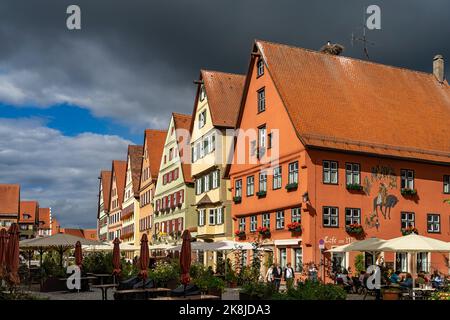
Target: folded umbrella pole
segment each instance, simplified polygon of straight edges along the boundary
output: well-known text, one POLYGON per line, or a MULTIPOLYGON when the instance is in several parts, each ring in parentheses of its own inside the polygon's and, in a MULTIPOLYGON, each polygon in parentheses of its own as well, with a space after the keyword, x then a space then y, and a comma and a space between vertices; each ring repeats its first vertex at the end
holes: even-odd
POLYGON ((190 274, 189 274, 191 263, 191 236, 189 230, 185 230, 183 233, 182 238, 182 243, 180 255, 181 280, 181 282, 184 286, 184 296, 186 293, 186 286, 189 284, 190 280, 190 274))
POLYGON ((6 262, 7 280, 12 288, 20 283, 20 278, 18 273, 19 265, 19 235, 20 233, 18 225, 14 222, 10 227, 8 231, 9 237, 6 254, 6 262))
POLYGON ((139 262, 140 270, 139 275, 143 280, 143 286, 145 289, 145 283, 148 276, 148 272, 147 271, 149 264, 149 252, 148 239, 146 234, 143 234, 142 238, 141 239, 141 246, 139 262))
POLYGON ((115 238, 113 244, 114 244, 113 251, 112 264, 113 262, 113 270, 114 284, 116 284, 117 283, 116 278, 120 275, 121 271, 121 267, 120 250, 120 240, 117 238, 115 238))

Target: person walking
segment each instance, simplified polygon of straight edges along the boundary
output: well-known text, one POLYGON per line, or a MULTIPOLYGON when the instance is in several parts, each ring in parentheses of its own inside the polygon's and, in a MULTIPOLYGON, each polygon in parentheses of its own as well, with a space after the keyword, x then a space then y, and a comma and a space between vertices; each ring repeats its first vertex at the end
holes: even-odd
POLYGON ((275 291, 278 292, 280 287, 282 275, 282 271, 281 266, 280 268, 278 264, 274 264, 274 267, 272 272, 274 287, 275 285, 275 291))
POLYGON ((273 281, 273 274, 274 264, 272 264, 268 269, 266 275, 266 280, 268 283, 272 283, 273 281))
POLYGON ((294 281, 294 270, 291 266, 291 263, 288 263, 285 269, 284 274, 284 276, 286 283, 287 290, 292 289, 294 281))

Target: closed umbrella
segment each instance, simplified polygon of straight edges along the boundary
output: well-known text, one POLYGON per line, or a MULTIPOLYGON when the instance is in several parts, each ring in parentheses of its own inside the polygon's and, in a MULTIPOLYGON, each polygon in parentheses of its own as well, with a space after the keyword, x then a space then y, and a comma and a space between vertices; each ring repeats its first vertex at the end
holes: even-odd
POLYGON ((4 277, 5 273, 5 266, 6 260, 5 262, 6 256, 6 251, 8 240, 8 235, 6 231, 6 229, 1 229, 0 232, 0 279, 4 277))
POLYGON ((75 254, 74 252, 75 258, 75 263, 80 269, 82 266, 83 259, 82 252, 81 242, 77 241, 75 245, 75 254))
POLYGON ((112 259, 113 269, 114 283, 116 283, 116 277, 120 275, 121 271, 121 267, 120 250, 120 240, 117 238, 115 238, 113 243, 114 245, 113 250, 113 254, 112 259))
POLYGON ((148 276, 147 271, 149 263, 149 254, 148 239, 146 234, 143 234, 141 240, 140 257, 139 262, 140 270, 139 275, 143 280, 143 286, 145 286, 145 282, 148 276))
POLYGON ((8 281, 13 285, 17 285, 21 282, 18 274, 19 264, 19 235, 20 233, 18 225, 14 222, 8 230, 9 238, 7 247, 6 258, 6 270, 8 274, 8 281))
POLYGON ((189 273, 191 264, 191 236, 189 230, 184 230, 182 237, 182 245, 180 255, 181 278, 181 282, 184 286, 184 292, 185 290, 187 285, 190 281, 190 277, 189 273))

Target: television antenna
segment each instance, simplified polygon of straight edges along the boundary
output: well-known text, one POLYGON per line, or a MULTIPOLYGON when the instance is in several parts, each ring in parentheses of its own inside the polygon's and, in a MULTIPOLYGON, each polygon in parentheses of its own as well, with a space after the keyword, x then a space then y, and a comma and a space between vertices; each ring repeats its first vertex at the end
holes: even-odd
POLYGON ((366 34, 366 28, 365 13, 363 14, 362 37, 356 37, 352 31, 351 40, 351 44, 353 48, 355 42, 361 42, 363 45, 363 50, 366 57, 369 61, 370 57, 369 59, 368 45, 375 45, 375 43, 368 40, 366 34))

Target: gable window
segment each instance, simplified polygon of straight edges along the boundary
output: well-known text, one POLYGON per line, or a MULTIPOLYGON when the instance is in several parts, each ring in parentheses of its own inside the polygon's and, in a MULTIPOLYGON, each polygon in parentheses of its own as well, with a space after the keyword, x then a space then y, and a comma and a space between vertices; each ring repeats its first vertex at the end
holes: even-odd
POLYGON ((345 223, 346 225, 355 224, 361 224, 361 210, 358 208, 346 208, 345 211, 346 212, 345 219, 345 223))
POLYGON ((216 215, 217 209, 210 209, 209 212, 209 225, 215 225, 216 223, 216 215))
POLYGON ((240 231, 244 231, 245 232, 246 223, 245 218, 240 218, 239 221, 239 229, 240 231))
POLYGON ((346 163, 346 183, 347 185, 354 184, 360 184, 360 165, 356 163, 346 163))
POLYGON ((325 160, 327 161, 323 161, 323 183, 330 184, 337 184, 338 182, 338 163, 335 161, 331 161, 325 160))
POLYGON ((262 226, 267 228, 270 229, 270 213, 266 213, 262 215, 262 226))
POLYGON ((266 107, 265 102, 265 89, 263 88, 259 90, 258 90, 257 94, 258 104, 258 113, 265 111, 266 107))
POLYGON ((409 227, 415 227, 415 213, 411 212, 401 212, 401 228, 404 229, 408 228, 409 227))
POLYGON ((276 229, 284 229, 284 221, 285 223, 284 215, 284 211, 277 211, 276 214, 276 229))
POLYGON ((263 75, 264 73, 264 61, 262 59, 258 59, 257 64, 257 77, 259 77, 263 75))
POLYGON ((289 171, 288 182, 289 184, 298 183, 298 161, 297 161, 289 164, 289 171))
POLYGON ((266 127, 265 125, 258 128, 258 148, 261 149, 266 147, 266 127))
POLYGON ((200 226, 204 226, 205 224, 205 209, 200 209, 198 215, 199 213, 198 225, 200 226))
POLYGON ((450 194, 450 175, 444 175, 443 178, 443 192, 446 194, 450 194))
POLYGON ((438 214, 427 214, 427 232, 430 233, 440 233, 440 215, 438 214))
POLYGON ((196 182, 196 194, 198 195, 202 193, 202 178, 197 178, 195 182, 196 182))
POLYGON ((203 110, 199 115, 199 120, 198 118, 199 124, 199 128, 203 128, 206 123, 206 110, 203 110))
POLYGON ((266 192, 267 190, 267 173, 265 172, 261 172, 259 175, 259 192, 266 192))
POLYGON ((282 168, 283 167, 279 166, 275 168, 274 167, 273 174, 273 188, 274 190, 279 189, 281 188, 282 182, 282 168))
POLYGON ((205 97, 206 97, 206 93, 204 85, 201 85, 200 90, 200 98, 199 96, 200 101, 204 101, 205 97))
POLYGON ((223 207, 219 207, 218 209, 217 207, 217 211, 216 224, 218 225, 223 224, 224 218, 224 209, 223 207))
POLYGON ((170 148, 169 151, 169 161, 171 161, 173 157, 173 148, 170 148))
POLYGON ((403 169, 401 171, 401 188, 404 189, 414 189, 414 172, 413 170, 403 169))
POLYGON ((251 196, 254 195, 254 176, 248 176, 247 179, 247 189, 246 194, 247 196, 251 196))
POLYGON ((291 211, 291 222, 295 222, 300 223, 301 221, 301 213, 300 208, 292 208, 291 211))
POLYGON ((257 216, 255 215, 250 217, 250 232, 255 232, 257 229, 257 216))
POLYGON ((204 177, 203 175, 203 188, 204 190, 202 191, 206 192, 210 190, 209 185, 209 175, 205 175, 204 177))
POLYGON ((242 195, 242 179, 240 179, 235 181, 235 197, 241 197, 242 195))
POLYGON ((326 227, 338 227, 339 223, 338 218, 338 208, 336 207, 323 207, 323 226, 326 227))

